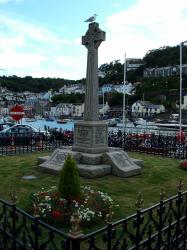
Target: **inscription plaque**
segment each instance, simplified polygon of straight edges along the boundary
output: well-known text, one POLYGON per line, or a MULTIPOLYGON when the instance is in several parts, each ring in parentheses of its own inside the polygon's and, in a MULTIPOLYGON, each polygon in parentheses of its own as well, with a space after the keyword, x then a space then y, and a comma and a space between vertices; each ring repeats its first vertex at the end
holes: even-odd
POLYGON ((88 127, 77 127, 76 132, 76 139, 79 144, 88 144, 88 145, 90 144, 91 136, 91 129, 88 127))

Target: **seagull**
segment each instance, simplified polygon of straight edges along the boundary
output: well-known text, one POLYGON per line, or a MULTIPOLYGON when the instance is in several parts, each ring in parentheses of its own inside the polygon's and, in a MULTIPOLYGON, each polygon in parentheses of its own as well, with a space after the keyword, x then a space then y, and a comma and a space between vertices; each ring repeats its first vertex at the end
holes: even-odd
POLYGON ((97 16, 99 15, 95 14, 83 22, 94 22, 96 18, 96 16, 97 16))

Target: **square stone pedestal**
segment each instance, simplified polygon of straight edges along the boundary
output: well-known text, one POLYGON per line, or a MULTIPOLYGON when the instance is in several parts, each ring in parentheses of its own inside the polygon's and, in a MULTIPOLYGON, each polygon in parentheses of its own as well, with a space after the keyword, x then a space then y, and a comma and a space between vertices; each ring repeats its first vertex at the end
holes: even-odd
POLYGON ((107 126, 106 122, 102 121, 79 121, 75 123, 74 130, 74 144, 72 148, 73 151, 95 154, 98 153, 103 153, 108 151, 108 135, 107 126))

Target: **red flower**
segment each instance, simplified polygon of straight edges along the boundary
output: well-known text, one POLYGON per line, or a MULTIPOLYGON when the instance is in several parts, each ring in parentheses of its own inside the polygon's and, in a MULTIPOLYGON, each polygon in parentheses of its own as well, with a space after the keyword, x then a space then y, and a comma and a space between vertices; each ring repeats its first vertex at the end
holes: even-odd
POLYGON ((60 200, 59 203, 60 206, 64 206, 64 201, 62 200, 60 200))
POLYGON ((41 196, 45 196, 49 194, 46 192, 40 192, 39 195, 41 196))
POLYGON ((52 213, 52 217, 55 219, 60 219, 62 217, 62 213, 61 212, 57 210, 53 210, 52 213))
POLYGON ((80 197, 76 197, 75 200, 79 205, 80 203, 81 205, 82 201, 80 197))
POLYGON ((184 162, 181 162, 180 166, 183 168, 187 168, 187 161, 182 161, 184 162))
POLYGON ((54 192, 51 196, 52 199, 58 199, 59 197, 59 193, 58 192, 54 192))

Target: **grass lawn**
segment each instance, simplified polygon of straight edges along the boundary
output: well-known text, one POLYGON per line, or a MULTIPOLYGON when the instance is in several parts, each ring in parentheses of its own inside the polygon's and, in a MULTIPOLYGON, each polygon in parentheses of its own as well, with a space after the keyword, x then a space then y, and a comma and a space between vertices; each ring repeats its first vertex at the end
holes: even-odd
MULTIPOLYGON (((102 178, 92 179, 81 178, 81 184, 85 185, 89 185, 99 190, 107 192, 120 206, 115 213, 115 219, 123 218, 130 214, 135 212, 135 204, 138 192, 143 192, 144 206, 145 208, 158 202, 159 200, 159 194, 162 187, 166 194, 166 198, 167 198, 177 193, 177 184, 182 177, 184 184, 184 191, 187 187, 187 172, 178 167, 180 160, 171 159, 162 157, 135 153, 128 153, 132 157, 144 160, 144 167, 141 175, 129 178, 121 178, 113 176, 107 176, 102 178)), ((12 190, 16 191, 18 198, 18 202, 17 207, 26 208, 29 206, 29 198, 30 194, 41 189, 42 187, 47 188, 58 184, 58 177, 43 173, 37 170, 37 158, 42 155, 46 155, 49 153, 35 153, 31 154, 27 154, 12 156, 0 157, 0 198, 7 200, 9 200, 9 195, 12 190), (25 180, 21 178, 26 175, 34 175, 38 178, 34 180, 25 180)))

